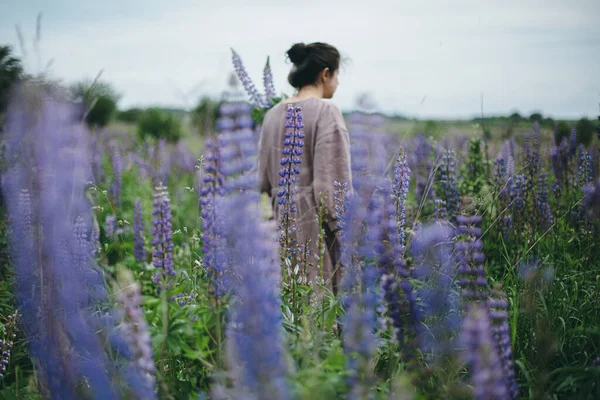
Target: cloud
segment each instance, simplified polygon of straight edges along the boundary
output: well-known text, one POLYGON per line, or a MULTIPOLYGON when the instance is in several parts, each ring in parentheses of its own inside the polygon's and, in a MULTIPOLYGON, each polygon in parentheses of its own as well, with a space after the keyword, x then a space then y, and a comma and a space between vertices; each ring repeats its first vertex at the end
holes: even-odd
MULTIPOLYGON (((44 14, 42 50, 44 58, 55 58, 54 73, 68 81, 92 76, 104 68, 104 77, 115 84, 124 95, 121 106, 150 104, 183 105, 184 101, 177 91, 186 91, 203 81, 200 93, 219 94, 231 70, 229 47, 234 47, 241 55, 255 81, 259 81, 266 56, 270 54, 277 89, 293 93, 286 81, 289 66, 285 61, 285 51, 295 42, 325 41, 335 45, 352 60, 342 71, 340 88, 334 100, 343 108, 351 108, 357 93, 370 91, 384 110, 424 116, 467 116, 478 114, 482 92, 488 113, 505 113, 516 108, 526 112, 537 108, 556 116, 573 117, 596 114, 600 95, 596 69, 600 63, 600 33, 595 16, 600 14, 600 4, 595 0, 574 1, 542 0, 497 2, 468 0, 451 3, 429 0, 420 2, 372 1, 321 2, 310 0, 301 3, 225 1, 208 5, 204 2, 174 1, 168 7, 158 0, 99 3, 60 0, 44 14)), ((4 16, 0 36, 15 35, 3 27, 6 17, 22 19, 28 12, 32 23, 40 3, 22 0, 4 16)))

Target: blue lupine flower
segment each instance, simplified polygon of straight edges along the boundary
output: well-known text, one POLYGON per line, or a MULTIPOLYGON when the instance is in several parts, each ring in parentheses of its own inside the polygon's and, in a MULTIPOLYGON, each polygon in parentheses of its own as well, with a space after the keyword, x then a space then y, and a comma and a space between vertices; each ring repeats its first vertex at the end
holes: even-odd
MULTIPOLYGON (((229 192, 217 210, 217 219, 222 224, 226 246, 226 253, 231 261, 237 281, 233 289, 232 313, 227 332, 230 367, 237 396, 260 399, 285 399, 289 397, 287 384, 285 380, 286 368, 279 286, 281 282, 280 266, 277 261, 277 244, 275 226, 263 220, 258 203, 259 197, 257 190, 248 189, 242 192, 229 192)), ((248 187, 256 187, 256 178, 252 174, 245 177, 248 187)))
POLYGON ((287 213, 292 213, 296 212, 294 195, 297 191, 297 184, 300 179, 300 171, 299 166, 302 160, 301 155, 303 154, 304 138, 305 136, 303 130, 304 126, 300 107, 295 107, 288 103, 287 110, 282 155, 280 162, 282 167, 279 172, 280 177, 278 184, 281 188, 277 193, 279 205, 283 206, 283 219, 288 218, 287 213))
POLYGON ((455 218, 460 205, 460 199, 457 186, 455 166, 455 151, 450 149, 444 151, 442 158, 442 163, 440 169, 440 180, 443 192, 442 197, 445 202, 446 209, 448 216, 451 220, 455 218))
POLYGON ((114 238, 116 235, 118 231, 117 223, 117 219, 115 215, 107 215, 105 219, 105 233, 106 237, 110 238, 114 238))
POLYGON ((141 304, 141 289, 139 284, 135 282, 130 271, 122 270, 118 272, 118 277, 120 288, 115 298, 120 302, 120 309, 121 319, 123 326, 122 330, 132 355, 130 367, 140 375, 139 384, 137 379, 133 381, 136 386, 136 392, 146 398, 156 398, 154 373, 156 369, 153 361, 152 354, 151 338, 141 304))
POLYGON ((411 242, 411 250, 414 260, 414 276, 424 283, 417 291, 417 295, 421 299, 422 307, 421 312, 423 321, 428 328, 423 331, 419 338, 418 343, 421 350, 432 361, 436 359, 453 348, 453 338, 457 332, 460 325, 459 306, 459 298, 452 289, 454 278, 452 251, 454 230, 449 224, 443 221, 439 221, 417 229, 411 242))
POLYGON ((519 395, 518 385, 516 381, 516 376, 510 339, 510 328, 508 322, 508 302, 506 299, 506 294, 502 289, 501 284, 496 284, 488 301, 489 316, 492 323, 492 329, 497 346, 497 350, 502 366, 506 383, 511 399, 517 399, 519 395))
POLYGON ((172 281, 169 277, 175 276, 172 249, 173 251, 171 213, 170 202, 168 192, 166 187, 160 185, 155 188, 153 207, 154 205, 153 216, 153 239, 152 244, 154 248, 153 253, 153 266, 161 270, 156 272, 153 278, 153 283, 159 286, 157 291, 170 287, 172 281), (162 282, 168 278, 169 282, 162 282))
POLYGON ((269 108, 270 104, 267 103, 263 97, 258 91, 255 86, 248 74, 239 55, 235 50, 231 49, 232 53, 232 60, 235 71, 244 88, 250 97, 250 101, 253 106, 257 108, 269 108))
POLYGON ((400 152, 394 167, 394 183, 393 192, 396 204, 395 211, 398 234, 399 245, 404 246, 406 242, 406 234, 405 230, 406 226, 406 201, 409 191, 411 170, 407 163, 405 149, 401 147, 400 152))
POLYGON ((548 175, 545 173, 541 173, 538 178, 538 182, 534 204, 536 206, 539 220, 543 229, 547 229, 552 225, 554 221, 549 202, 548 197, 548 180, 547 182, 548 175))
POLYGON ((494 344, 492 327, 491 327, 486 307, 482 305, 473 305, 468 312, 463 323, 461 335, 461 339, 465 346, 464 358, 470 369, 474 391, 474 395, 477 400, 497 400, 509 398, 509 391, 500 359, 498 355, 496 345, 494 344))
POLYGON ((458 264, 457 273, 460 277, 458 283, 461 288, 461 295, 464 302, 479 302, 484 301, 487 297, 487 289, 488 283, 484 267, 485 256, 482 251, 483 244, 481 241, 482 230, 478 226, 481 222, 481 216, 458 216, 457 221, 459 225, 456 233, 467 236, 455 244, 455 251, 458 264))
POLYGON ((265 96, 268 101, 272 101, 272 99, 276 97, 276 92, 273 81, 273 77, 272 70, 270 66, 270 61, 268 56, 264 69, 263 74, 263 81, 265 89, 265 96))
POLYGON ((106 356, 103 337, 118 337, 114 324, 101 326, 97 310, 106 310, 105 303, 107 295, 103 280, 92 259, 90 238, 91 226, 90 204, 84 193, 89 176, 88 133, 78 118, 80 113, 49 90, 43 90, 33 84, 26 83, 16 88, 15 95, 6 115, 6 128, 3 140, 9 156, 5 160, 8 164, 2 175, 2 190, 11 227, 11 253, 15 268, 16 299, 24 331, 42 383, 54 398, 75 398, 80 383, 85 379, 91 398, 102 399, 117 399, 117 389, 109 377, 120 373, 106 356), (73 273, 78 269, 83 269, 82 273, 73 273))
POLYGON ((119 150, 115 147, 113 154, 112 160, 113 174, 113 182, 109 190, 112 196, 113 201, 116 206, 120 207, 121 203, 122 182, 123 162, 119 150))
POLYGON ((134 219, 133 223, 134 233, 134 254, 137 262, 142 262, 145 260, 144 235, 144 226, 143 221, 142 206, 141 201, 139 198, 135 200, 134 207, 134 219))

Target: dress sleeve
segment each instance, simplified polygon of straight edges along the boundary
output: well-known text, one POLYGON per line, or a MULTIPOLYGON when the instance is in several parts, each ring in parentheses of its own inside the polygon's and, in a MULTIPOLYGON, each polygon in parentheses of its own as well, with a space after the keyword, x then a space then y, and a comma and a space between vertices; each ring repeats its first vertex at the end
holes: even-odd
POLYGON ((271 197, 271 187, 268 176, 267 171, 268 161, 270 150, 266 148, 266 144, 264 134, 264 124, 260 131, 260 135, 258 143, 258 154, 257 161, 255 164, 255 169, 256 177, 258 182, 258 186, 260 193, 266 193, 271 197))
POLYGON ((350 192, 352 182, 349 134, 340 111, 335 105, 328 103, 319 117, 317 125, 314 154, 313 185, 316 205, 321 206, 321 194, 327 192, 325 220, 332 232, 337 230, 337 224, 334 197, 334 181, 342 183, 347 182, 350 192))

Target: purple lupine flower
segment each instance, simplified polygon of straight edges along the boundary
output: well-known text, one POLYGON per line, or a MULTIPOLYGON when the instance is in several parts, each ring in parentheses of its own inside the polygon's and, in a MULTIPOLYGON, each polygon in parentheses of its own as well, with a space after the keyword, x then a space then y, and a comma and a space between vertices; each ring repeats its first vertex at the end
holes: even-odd
POLYGON ((134 204, 134 219, 133 223, 134 233, 134 254, 137 262, 143 262, 145 259, 144 236, 144 228, 142 208, 141 200, 137 198, 134 204))
POLYGON ((228 268, 226 264, 222 263, 216 263, 216 253, 222 246, 220 243, 223 233, 219 231, 219 225, 216 216, 216 210, 222 195, 223 179, 219 168, 220 162, 219 149, 216 141, 209 137, 205 143, 207 150, 204 156, 205 163, 203 171, 202 184, 200 191, 201 214, 203 229, 202 237, 203 249, 203 267, 207 270, 208 277, 211 281, 214 296, 218 299, 224 294, 230 285, 226 283, 226 273, 228 268))
POLYGON ((7 321, 4 325, 4 335, 2 339, 0 339, 0 379, 2 379, 9 363, 11 352, 16 336, 17 324, 17 320, 18 312, 15 312, 7 317, 7 321))
MULTIPOLYGON (((397 342, 402 345, 405 361, 413 359, 409 347, 404 345, 404 341, 410 332, 415 339, 420 330, 420 313, 413 287, 409 279, 410 273, 404 258, 405 249, 404 224, 399 233, 397 211, 403 208, 398 206, 398 201, 404 201, 404 199, 398 199, 398 195, 391 195, 391 191, 400 191, 407 190, 408 177, 404 176, 404 187, 398 188, 388 180, 384 180, 374 195, 380 195, 383 204, 379 208, 375 202, 371 206, 381 209, 383 213, 381 220, 376 222, 381 226, 380 231, 381 235, 374 246, 378 253, 378 263, 381 279, 381 287, 383 294, 383 300, 388 304, 389 314, 397 342), (388 247, 380 244, 388 242, 388 247)), ((407 175, 407 170, 400 173, 407 175)))
POLYGON ((233 274, 239 278, 233 290, 231 319, 227 329, 229 365, 235 392, 239 396, 264 399, 284 399, 289 398, 288 388, 285 380, 286 368, 280 296, 281 270, 277 260, 277 240, 275 226, 263 219, 259 206, 259 195, 256 189, 256 176, 247 174, 243 179, 247 180, 248 190, 227 193, 222 203, 216 210, 216 220, 220 221, 227 249, 222 254, 227 255, 234 269, 233 274))
POLYGON ((334 206, 336 213, 335 218, 337 222, 337 228, 342 230, 342 224, 343 218, 347 211, 348 206, 347 202, 349 195, 348 186, 348 182, 341 183, 337 181, 333 181, 334 189, 333 193, 334 197, 334 206))
POLYGON ((282 155, 280 163, 282 167, 279 172, 280 179, 277 184, 282 188, 277 192, 278 203, 283 209, 284 219, 287 213, 292 213, 296 212, 294 195, 297 191, 297 184, 300 179, 300 171, 299 164, 301 164, 304 144, 304 134, 303 130, 304 126, 302 118, 301 108, 288 104, 287 110, 282 155))
POLYGON ((270 104, 267 104, 262 95, 258 91, 248 74, 238 53, 233 49, 231 49, 232 53, 232 60, 235 71, 237 75, 248 95, 251 103, 253 107, 260 108, 269 108, 270 104))
MULTIPOLYGON (((373 192, 368 185, 377 182, 362 182, 361 178, 358 188, 347 200, 347 209, 343 218, 340 237, 342 252, 342 263, 345 267, 345 272, 341 282, 342 302, 345 312, 343 319, 344 350, 348 357, 347 368, 350 372, 348 383, 350 387, 349 398, 358 399, 367 398, 374 381, 372 358, 376 350, 377 342, 374 334, 377 328, 377 312, 379 297, 376 292, 379 272, 376 267, 376 263, 383 252, 380 240, 382 231, 382 220, 383 214, 381 208, 383 204, 381 193, 374 193, 371 197, 366 195, 373 192)), ((396 230, 395 224, 391 227, 396 230)))
POLYGON ((538 183, 536 191, 536 195, 534 201, 534 205, 536 206, 539 220, 543 229, 547 229, 552 225, 554 221, 549 202, 548 197, 548 175, 545 173, 541 173, 538 178, 538 183))
POLYGON ((580 187, 583 188, 587 184, 593 183, 593 168, 591 160, 591 156, 588 151, 586 151, 584 146, 580 144, 579 149, 578 176, 578 182, 580 187))
POLYGON ((405 230, 406 226, 406 201, 409 191, 411 170, 407 163, 405 149, 401 147, 399 154, 394 167, 394 182, 393 191, 395 202, 395 209, 396 221, 398 232, 398 238, 400 246, 404 246, 406 242, 406 234, 405 230))
POLYGON ((458 264, 457 273, 460 277, 458 283, 461 288, 461 296, 465 302, 483 302, 487 297, 487 289, 488 283, 484 267, 485 256, 482 251, 483 245, 481 240, 482 230, 478 225, 481 223, 481 217, 476 215, 474 216, 458 216, 457 221, 459 225, 457 233, 466 236, 455 244, 456 257, 458 264))
POLYGON ((456 181, 455 160, 455 151, 450 149, 446 149, 442 157, 442 163, 440 169, 440 180, 443 191, 443 199, 445 202, 446 208, 448 215, 451 220, 455 218, 460 205, 460 199, 456 181))
POLYGON ((497 352, 497 348, 494 343, 492 327, 491 327, 486 307, 483 305, 472 305, 464 320, 462 328, 461 338, 465 346, 464 357, 470 369, 474 391, 474 395, 477 400, 501 400, 509 398, 509 389, 506 382, 502 364, 497 352))
POLYGON ((496 341, 497 350, 502 366, 506 383, 511 399, 517 399, 519 395, 518 385, 516 381, 516 376, 510 339, 510 328, 508 322, 509 318, 508 311, 508 302, 506 298, 506 294, 502 289, 501 284, 496 284, 493 289, 487 303, 494 337, 496 341))
POLYGON ((132 356, 130 361, 132 369, 136 371, 140 376, 140 384, 136 389, 137 394, 143 394, 143 398, 156 398, 154 373, 156 369, 153 361, 152 354, 151 338, 141 304, 141 289, 139 284, 135 282, 130 271, 123 269, 119 271, 118 278, 120 288, 116 295, 116 299, 120 302, 120 311, 122 323, 122 330, 132 356))
POLYGON ((421 300, 422 306, 421 312, 423 321, 428 328, 422 331, 417 344, 428 359, 434 360, 449 352, 454 346, 453 341, 460 325, 459 304, 459 298, 452 289, 453 281, 453 273, 452 244, 454 230, 447 222, 439 221, 420 228, 416 231, 411 241, 411 248, 414 261, 414 277, 425 283, 415 291, 421 300))
POLYGON ((521 221, 525 214, 526 201, 525 199, 527 183, 527 177, 524 175, 516 175, 513 180, 509 190, 511 201, 511 215, 521 221))
POLYGON ((434 201, 434 214, 436 219, 439 220, 446 220, 448 217, 446 206, 446 201, 441 199, 436 198, 434 201))
POLYGON ((577 135, 576 130, 577 129, 573 128, 570 135, 569 140, 569 156, 570 158, 574 158, 576 154, 577 150, 577 135))
MULTIPOLYGON (((81 216, 86 225, 91 218, 89 201, 84 194, 89 175, 88 132, 78 118, 79 113, 49 89, 41 89, 33 83, 25 83, 17 88, 6 116, 6 129, 3 135, 3 141, 10 156, 5 160, 8 164, 2 175, 2 190, 11 227, 11 253, 16 275, 16 299, 24 332, 41 382, 55 398, 76 398, 81 382, 85 381, 91 396, 98 399, 117 399, 117 390, 110 377, 119 372, 106 356, 104 338, 114 336, 115 325, 101 326, 97 311, 102 308, 107 295, 101 274, 95 267, 90 253, 84 273, 72 273, 81 263, 82 243, 74 231, 77 216, 81 216)), ((90 228, 83 229, 80 219, 76 231, 83 240, 90 228)))
POLYGON ((113 200, 116 205, 120 208, 121 202, 122 182, 123 162, 118 148, 115 147, 113 154, 112 160, 113 174, 113 182, 110 188, 110 192, 113 200))
POLYGON ((114 238, 117 234, 117 219, 115 215, 107 215, 105 219, 105 234, 107 238, 114 238))
POLYGON ((278 182, 279 188, 277 195, 277 202, 279 206, 279 215, 280 247, 282 260, 296 254, 296 244, 295 234, 298 230, 295 222, 296 204, 295 195, 298 191, 298 183, 300 180, 300 165, 302 161, 302 157, 304 144, 304 126, 302 117, 301 108, 288 104, 287 109, 282 155, 280 162, 281 168, 278 173, 280 178, 278 182))
POLYGON ((92 138, 91 153, 92 171, 94 182, 97 186, 100 184, 103 177, 103 173, 102 162, 103 155, 99 147, 97 138, 92 138))
POLYGON ((172 250, 173 250, 171 217, 171 210, 168 192, 166 187, 160 185, 155 188, 153 207, 154 205, 153 216, 153 239, 152 244, 154 248, 153 253, 153 267, 161 269, 153 276, 153 283, 159 286, 158 288, 159 292, 164 288, 169 288, 172 282, 170 278, 176 274, 174 267, 172 250), (168 282, 161 282, 169 278, 168 282))
POLYGON ((272 102, 272 99, 276 97, 276 91, 274 86, 272 70, 270 66, 270 60, 268 56, 264 69, 263 74, 263 81, 265 89, 265 95, 268 101, 272 102))

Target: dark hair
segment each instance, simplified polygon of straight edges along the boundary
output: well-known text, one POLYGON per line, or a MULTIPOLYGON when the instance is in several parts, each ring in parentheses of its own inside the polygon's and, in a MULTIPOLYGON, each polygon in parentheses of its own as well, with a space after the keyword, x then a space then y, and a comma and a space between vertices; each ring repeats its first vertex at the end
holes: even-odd
POLYGON ((340 60, 340 53, 336 48, 328 44, 319 42, 315 42, 307 45, 303 43, 296 43, 286 52, 290 60, 294 65, 288 76, 288 81, 294 88, 299 89, 305 86, 314 84, 317 80, 319 75, 325 68, 329 68, 330 72, 333 73, 339 68, 340 60))

